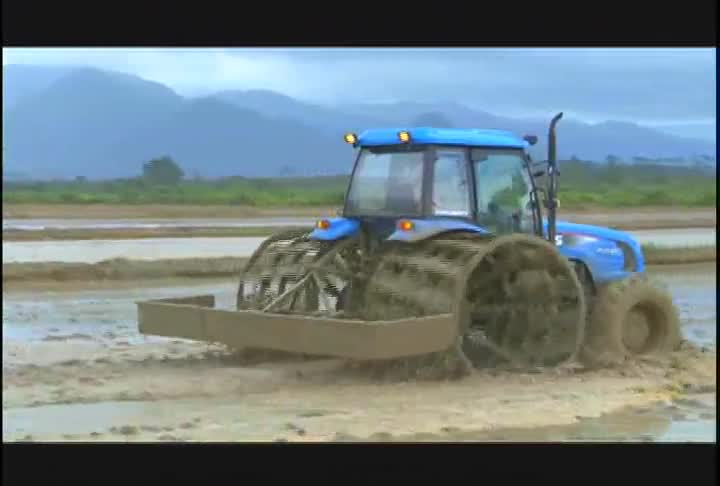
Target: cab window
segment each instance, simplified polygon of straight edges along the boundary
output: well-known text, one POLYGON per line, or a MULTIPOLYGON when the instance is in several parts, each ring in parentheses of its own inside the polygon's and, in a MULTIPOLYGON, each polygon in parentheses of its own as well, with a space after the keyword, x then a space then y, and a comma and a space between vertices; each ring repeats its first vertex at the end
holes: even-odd
POLYGON ((433 214, 438 215, 458 216, 469 217, 470 211, 468 182, 464 150, 459 150, 438 149, 433 172, 432 207, 433 214))
POLYGON ((470 152, 475 178, 478 223, 490 231, 497 233, 526 232, 532 231, 533 223, 533 215, 530 196, 531 187, 525 164, 525 160, 521 152, 509 150, 502 151, 487 149, 475 149, 470 152))
POLYGON ((390 151, 371 149, 366 148, 362 151, 356 167, 347 200, 347 214, 399 216, 415 216, 421 213, 421 203, 422 181, 424 162, 424 151, 390 151))

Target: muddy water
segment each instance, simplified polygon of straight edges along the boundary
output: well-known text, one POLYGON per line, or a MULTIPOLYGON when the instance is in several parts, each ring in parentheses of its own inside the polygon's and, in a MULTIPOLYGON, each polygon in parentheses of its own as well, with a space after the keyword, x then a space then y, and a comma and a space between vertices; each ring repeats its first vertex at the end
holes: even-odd
POLYGON ((707 246, 712 246, 716 244, 716 232, 715 228, 687 228, 685 229, 659 230, 652 230, 630 231, 631 234, 636 237, 640 244, 652 244, 661 247, 684 247, 707 246))
MULTIPOLYGON (((356 437, 349 434, 336 433, 331 439, 349 441, 360 440, 431 441, 512 441, 533 442, 578 441, 599 441, 716 442, 716 411, 714 394, 699 394, 692 397, 646 408, 630 408, 593 418, 581 418, 575 423, 568 425, 476 431, 455 429, 446 427, 434 432, 407 434, 378 434, 374 437, 356 437)), ((208 401, 196 400, 175 400, 150 402, 106 402, 69 405, 52 405, 14 409, 3 412, 3 436, 28 437, 40 437, 44 434, 67 440, 84 436, 100 438, 113 434, 131 436, 145 431, 155 433, 160 440, 182 439, 183 431, 201 427, 208 401), (163 422, 163 415, 169 410, 188 419, 179 430, 163 422), (71 430, 66 423, 74 423, 71 430), (76 421, 79 415, 83 421, 76 421)), ((270 417, 245 410, 242 419, 232 424, 232 434, 248 440, 282 439, 302 432, 302 420, 315 419, 339 413, 332 410, 309 410, 299 413, 288 410, 277 410, 270 417)), ((212 406, 218 415, 237 409, 237 402, 222 403, 214 402, 212 406)))
MULTIPOLYGON (((132 240, 89 240, 45 241, 3 241, 3 262, 61 262, 94 263, 105 260, 118 258, 137 259, 141 260, 150 259, 229 257, 249 257, 265 238, 259 237, 224 237, 220 238, 202 237, 192 238, 152 238, 132 240)), ((706 246, 715 244, 716 232, 714 228, 695 228, 697 229, 643 230, 631 232, 643 244, 652 244, 663 247, 706 246)))
POLYGON ((715 264, 699 264, 683 266, 652 267, 649 273, 669 288, 681 313, 684 334, 689 340, 705 346, 716 347, 717 321, 717 299, 716 295, 717 287, 715 264))
POLYGON ((285 217, 281 218, 216 219, 105 219, 101 220, 85 219, 3 219, 3 230, 39 231, 49 229, 148 229, 171 228, 238 228, 263 227, 314 226, 315 219, 305 218, 285 217))
MULTIPOLYGON (((90 342, 106 344, 118 341, 146 342, 153 340, 137 333, 135 302, 149 298, 165 298, 185 296, 189 293, 212 294, 216 296, 216 306, 231 308, 236 294, 231 282, 226 281, 195 284, 188 288, 188 283, 178 280, 174 284, 159 288, 133 288, 72 291, 59 290, 49 291, 37 290, 5 293, 3 297, 3 343, 71 342, 90 342)), ((16 358, 7 355, 4 346, 3 367, 15 364, 16 358)), ((67 346, 59 352, 66 350, 71 354, 73 346, 67 346)))
MULTIPOLYGON (((181 282, 159 288, 113 289, 76 292, 14 292, 3 295, 3 440, 373 440, 603 440, 716 441, 715 386, 695 388, 651 408, 629 408, 612 412, 619 403, 631 404, 648 385, 643 381, 650 370, 635 373, 632 394, 628 395, 628 378, 600 374, 594 378, 574 377, 562 382, 535 375, 508 377, 478 375, 463 384, 397 384, 382 387, 338 373, 333 361, 245 364, 224 356, 212 345, 137 335, 135 320, 136 300, 204 293, 216 294, 220 308, 233 306, 234 282, 218 281, 189 285, 181 282)), ((680 308, 687 339, 711 349, 716 349, 716 273, 706 272, 707 265, 652 270, 657 279, 669 285, 680 308)))
POLYGON ((3 241, 3 263, 26 262, 58 262, 95 263, 105 260, 121 258, 140 260, 175 259, 182 258, 241 257, 248 257, 265 239, 260 237, 226 237, 220 238, 202 237, 192 238, 153 238, 130 240, 87 240, 8 242, 3 241))
MULTIPOLYGON (((110 217, 101 219, 87 218, 3 218, 3 230, 19 230, 36 231, 46 229, 119 229, 182 228, 229 227, 269 227, 273 226, 314 225, 315 217, 299 217, 280 216, 276 217, 229 218, 225 217, 135 218, 110 217)), ((714 226, 716 222, 716 211, 712 209, 677 210, 670 208, 655 209, 573 213, 561 210, 560 218, 590 224, 603 226, 620 224, 624 227, 651 227, 645 225, 649 219, 654 221, 658 228, 684 227, 693 226, 701 227, 714 226)), ((209 209, 204 212, 209 213, 213 209, 209 209)))

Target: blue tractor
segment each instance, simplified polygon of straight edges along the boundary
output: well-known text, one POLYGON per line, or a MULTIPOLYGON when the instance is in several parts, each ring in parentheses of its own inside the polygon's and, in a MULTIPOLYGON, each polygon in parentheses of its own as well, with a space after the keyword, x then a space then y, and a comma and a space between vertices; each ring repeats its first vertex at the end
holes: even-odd
POLYGON ((569 362, 614 363, 639 354, 670 352, 680 344, 679 318, 670 295, 646 280, 643 254, 637 240, 623 231, 556 220, 558 185, 555 126, 563 114, 558 114, 549 125, 547 162, 533 162, 527 150, 538 138, 498 130, 427 128, 374 129, 344 137, 358 151, 342 209, 336 217, 320 219, 312 230, 285 231, 268 238, 250 258, 240 277, 236 311, 196 310, 214 303, 210 296, 140 304, 140 329, 146 333, 222 342, 234 347, 255 347, 364 360, 389 360, 455 352, 468 367, 500 362, 518 366, 554 366, 569 362), (195 313, 181 313, 194 304, 195 313))

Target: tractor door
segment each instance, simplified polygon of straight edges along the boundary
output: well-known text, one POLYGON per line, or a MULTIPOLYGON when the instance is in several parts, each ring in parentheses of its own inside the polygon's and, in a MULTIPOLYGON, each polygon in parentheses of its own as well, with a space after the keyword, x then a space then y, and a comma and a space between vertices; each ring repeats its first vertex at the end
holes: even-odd
POLYGON ((476 206, 475 211, 478 224, 487 230, 497 234, 522 233, 533 233, 535 226, 535 214, 531 200, 531 184, 522 151, 478 148, 470 150, 476 197, 476 206))
POLYGON ((461 148, 452 148, 438 147, 435 151, 435 159, 432 169, 432 186, 430 203, 432 215, 462 218, 471 218, 472 211, 471 206, 469 176, 466 159, 467 151, 461 148))

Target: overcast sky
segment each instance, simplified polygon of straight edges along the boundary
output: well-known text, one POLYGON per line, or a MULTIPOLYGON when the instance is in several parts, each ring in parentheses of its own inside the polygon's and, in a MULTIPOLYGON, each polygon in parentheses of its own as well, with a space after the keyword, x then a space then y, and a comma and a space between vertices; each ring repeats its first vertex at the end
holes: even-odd
POLYGON ((61 64, 88 65, 131 73, 166 84, 183 95, 199 95, 223 89, 270 89, 304 100, 325 103, 396 101, 455 101, 500 115, 543 117, 558 110, 592 123, 609 119, 638 122, 654 126, 702 126, 714 128, 716 115, 716 49, 478 49, 207 49, 170 48, 134 49, 7 49, 3 51, 3 64, 61 64))

